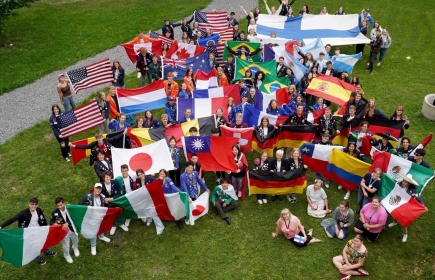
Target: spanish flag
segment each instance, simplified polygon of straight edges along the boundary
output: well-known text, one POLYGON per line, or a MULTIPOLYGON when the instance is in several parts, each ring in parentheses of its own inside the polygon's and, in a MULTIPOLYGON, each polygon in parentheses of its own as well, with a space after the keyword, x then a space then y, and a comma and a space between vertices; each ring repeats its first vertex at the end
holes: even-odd
POLYGON ((249 187, 250 195, 255 194, 281 195, 293 193, 297 193, 301 194, 307 185, 306 175, 302 169, 295 169, 297 170, 290 171, 283 173, 273 173, 269 171, 249 171, 249 175, 250 185, 249 187))
POLYGON ((306 93, 323 98, 339 105, 342 106, 349 100, 351 93, 356 90, 356 86, 342 81, 335 77, 318 74, 315 78, 313 78, 306 90, 306 93))
MULTIPOLYGON (((240 48, 243 47, 246 49, 246 53, 249 55, 254 52, 260 47, 261 43, 252 42, 238 41, 228 41, 227 43, 229 48, 235 52, 240 54, 240 48)), ((256 62, 260 61, 260 52, 256 53, 253 57, 252 55, 252 60, 256 62)), ((226 47, 225 49, 224 47, 223 61, 227 61, 227 59, 229 52, 226 47)))

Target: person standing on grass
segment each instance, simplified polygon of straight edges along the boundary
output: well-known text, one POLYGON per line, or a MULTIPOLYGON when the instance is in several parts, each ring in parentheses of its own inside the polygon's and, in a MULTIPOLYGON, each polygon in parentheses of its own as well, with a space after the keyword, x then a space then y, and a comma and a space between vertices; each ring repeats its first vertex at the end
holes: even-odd
POLYGON ((363 265, 368 256, 367 250, 363 243, 363 239, 361 235, 357 234, 353 239, 348 241, 343 250, 341 255, 333 257, 332 261, 333 263, 342 275, 341 280, 346 280, 351 278, 351 276, 366 276, 370 274, 362 268, 363 265))
POLYGON ((298 247, 304 247, 311 243, 317 243, 322 241, 313 237, 312 234, 313 229, 309 229, 308 233, 306 233, 304 228, 301 223, 299 219, 290 212, 289 209, 285 208, 281 212, 280 218, 277 220, 276 224, 277 226, 275 232, 272 232, 272 237, 277 237, 281 231, 287 240, 288 240, 298 247))
POLYGON ((153 55, 152 57, 152 61, 149 65, 148 63, 148 68, 147 75, 151 78, 150 82, 153 82, 162 78, 162 66, 160 62, 158 61, 158 57, 155 55, 153 55))
POLYGON ((371 46, 370 57, 369 61, 367 64, 368 68, 365 69, 370 71, 369 72, 371 75, 373 72, 373 65, 375 60, 380 52, 383 42, 382 40, 381 33, 380 29, 377 29, 376 32, 376 36, 375 38, 371 40, 369 45, 371 46))
POLYGON ((112 86, 109 87, 109 93, 106 98, 109 103, 109 109, 110 117, 113 119, 118 118, 120 114, 120 112, 118 100, 116 93, 116 87, 112 85, 112 86))
MULTIPOLYGON (((90 193, 86 194, 78 204, 81 205, 85 205, 95 207, 106 207, 105 198, 105 197, 102 193, 102 184, 100 183, 96 183, 93 189, 90 193)), ((91 253, 93 256, 97 253, 96 251, 97 237, 90 239, 91 249, 91 253)), ((108 237, 106 237, 103 232, 103 234, 98 235, 98 239, 107 243, 111 241, 108 237)))
MULTIPOLYGON (((122 164, 120 168, 121 170, 121 176, 118 176, 114 179, 119 182, 118 183, 120 186, 121 195, 124 195, 129 193, 135 190, 135 181, 129 174, 129 168, 127 164, 122 164)), ((131 219, 127 219, 124 224, 128 229, 131 219)))
MULTIPOLYGON (((181 192, 179 188, 178 188, 171 179, 172 178, 168 178, 168 173, 165 169, 161 169, 159 172, 159 179, 163 181, 162 186, 164 194, 170 194, 177 193, 181 192)), ((179 220, 174 221, 179 229, 183 229, 184 228, 183 219, 185 218, 183 218, 179 220)), ((147 227, 151 220, 153 218, 147 218, 147 227)), ((159 228, 158 223, 154 223, 156 224, 156 228, 159 228)))
MULTIPOLYGON (((21 211, 13 217, 9 219, 0 225, 0 230, 10 225, 16 221, 18 221, 18 227, 21 228, 47 226, 48 224, 43 213, 42 209, 38 207, 38 198, 31 198, 29 201, 28 208, 21 211)), ((54 257, 58 254, 48 248, 43 251, 45 256, 50 256, 54 257)), ((47 262, 38 255, 34 260, 41 265, 45 265, 47 262)))
POLYGON ((112 85, 116 86, 117 87, 124 88, 124 83, 125 71, 118 60, 115 60, 113 63, 112 70, 113 78, 112 85))
POLYGON ((106 159, 104 150, 99 150, 97 156, 97 160, 94 165, 94 170, 96 174, 100 181, 101 183, 104 179, 102 174, 106 171, 112 171, 112 166, 109 158, 107 158, 106 159))
POLYGON ((368 172, 363 178, 361 181, 358 193, 358 202, 359 210, 356 211, 357 215, 360 212, 364 205, 370 203, 375 196, 377 192, 378 189, 382 186, 382 182, 380 178, 382 174, 382 172, 380 168, 375 168, 373 172, 373 173, 368 172))
POLYGON ((169 173, 170 179, 176 184, 174 185, 180 186, 181 165, 180 158, 180 154, 181 154, 180 150, 176 145, 176 141, 175 137, 171 137, 169 140, 169 152, 170 152, 174 167, 174 170, 170 170, 169 173))
MULTIPOLYGON (((326 132, 322 134, 321 135, 321 139, 314 142, 314 144, 318 145, 322 145, 331 146, 333 145, 331 140, 330 139, 331 135, 327 132, 326 132)), ((329 185, 330 181, 325 179, 322 173, 316 173, 316 179, 322 180, 321 181, 323 186, 323 181, 326 188, 329 188, 329 185)))
POLYGON ((145 47, 141 47, 140 50, 139 54, 137 55, 136 70, 140 74, 141 80, 141 86, 142 88, 145 84, 145 75, 147 76, 148 82, 149 83, 151 83, 151 77, 149 69, 149 65, 152 64, 153 58, 153 56, 148 51, 145 47))
POLYGON ((72 246, 74 253, 75 257, 79 257, 80 253, 78 249, 78 236, 75 232, 71 221, 69 216, 65 208, 66 205, 63 197, 57 197, 55 200, 55 204, 57 208, 53 210, 50 221, 50 225, 57 224, 62 226, 64 230, 69 230, 68 234, 65 237, 62 241, 62 246, 64 257, 68 263, 73 263, 70 253, 70 240, 73 244, 72 246))
POLYGON ((110 132, 108 127, 109 121, 109 110, 110 106, 109 101, 106 100, 106 96, 104 92, 100 92, 96 101, 98 105, 101 114, 104 120, 102 124, 98 126, 99 132, 102 134, 107 134, 110 132))
POLYGON ((225 213, 236 208, 239 206, 238 201, 238 197, 237 197, 233 186, 227 182, 227 180, 223 178, 217 180, 221 183, 213 190, 211 201, 213 205, 216 209, 221 218, 226 221, 229 226, 231 223, 231 218, 225 213))
MULTIPOLYGON (((268 158, 268 156, 267 151, 263 150, 260 154, 260 159, 255 159, 254 164, 255 162, 255 168, 252 170, 257 171, 270 171, 271 165, 270 161, 268 158)), ((257 200, 260 205, 264 203, 265 205, 267 202, 267 198, 266 194, 256 194, 257 200)))
POLYGON ((75 109, 76 105, 69 85, 70 81, 70 80, 66 79, 64 75, 65 74, 59 74, 58 77, 59 83, 58 81, 57 90, 61 104, 64 106, 65 112, 69 111, 71 105, 71 110, 75 109))
POLYGON ((50 125, 52 129, 54 135, 59 144, 61 152, 63 157, 66 162, 70 162, 69 156, 71 156, 70 151, 70 147, 69 138, 64 138, 61 133, 60 130, 60 123, 59 118, 62 114, 60 107, 56 104, 55 104, 53 105, 52 106, 52 114, 49 119, 50 125))
POLYGON ((390 46, 391 46, 392 40, 389 34, 387 29, 383 29, 381 34, 382 42, 382 46, 381 44, 379 63, 378 61, 377 66, 380 66, 383 61, 385 54, 390 46))
POLYGON ((194 171, 194 164, 192 161, 188 161, 187 163, 185 172, 180 176, 180 185, 182 190, 188 194, 189 198, 189 203, 196 200, 199 196, 200 195, 200 191, 199 186, 205 191, 210 192, 203 180, 199 177, 198 172, 194 171))
POLYGON ((245 155, 241 152, 240 148, 237 144, 232 147, 232 151, 234 158, 236 169, 234 172, 228 171, 227 172, 231 178, 231 180, 234 185, 237 192, 237 197, 242 197, 242 193, 244 190, 244 185, 243 187, 244 179, 245 175, 248 169, 247 162, 245 155))

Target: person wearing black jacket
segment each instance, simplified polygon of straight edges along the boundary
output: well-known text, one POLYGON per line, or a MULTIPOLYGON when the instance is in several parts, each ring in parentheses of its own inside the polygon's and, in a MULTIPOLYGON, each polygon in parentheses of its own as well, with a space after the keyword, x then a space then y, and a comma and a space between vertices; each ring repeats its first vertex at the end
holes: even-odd
POLYGON ((183 19, 181 24, 180 27, 182 31, 182 32, 186 32, 188 34, 189 38, 192 36, 192 29, 190 25, 194 19, 194 16, 192 16, 190 20, 186 20, 188 19, 186 18, 183 19))
POLYGON ((354 129, 360 125, 361 119, 356 116, 355 113, 356 109, 355 105, 350 105, 348 111, 349 109, 349 113, 345 114, 342 119, 341 122, 342 126, 340 130, 343 130, 343 128, 348 127, 349 127, 349 132, 352 132, 352 129, 354 129))
POLYGON ((94 170, 96 174, 100 181, 101 183, 104 179, 103 176, 103 172, 108 171, 112 171, 112 167, 109 159, 107 158, 105 158, 105 153, 103 150, 99 150, 97 156, 97 160, 94 165, 94 170))
POLYGON ((234 57, 232 54, 228 54, 227 61, 224 66, 224 72, 229 82, 232 83, 230 82, 234 79, 235 69, 234 57))
POLYGON ((72 242, 72 247, 75 255, 77 258, 80 254, 78 247, 78 236, 75 232, 71 221, 69 216, 67 212, 66 213, 65 201, 63 197, 57 197, 55 200, 55 204, 57 209, 53 210, 50 221, 50 225, 57 224, 62 226, 64 230, 69 230, 68 234, 65 237, 62 241, 62 245, 63 253, 65 258, 68 263, 73 263, 70 253, 70 239, 72 242))
POLYGON ((284 16, 291 16, 293 15, 288 12, 292 10, 291 5, 296 1, 294 0, 293 0, 289 3, 286 1, 279 0, 280 4, 282 4, 281 10, 279 14, 279 15, 284 16))
MULTIPOLYGON (((314 142, 313 144, 322 145, 326 145, 331 146, 333 145, 330 139, 330 135, 331 136, 328 132, 326 132, 321 135, 321 139, 314 142)), ((316 179, 319 179, 323 181, 326 188, 329 188, 329 180, 326 180, 321 173, 316 173, 316 179)))
MULTIPOLYGON (((21 228, 47 226, 48 224, 43 213, 42 209, 38 207, 38 198, 31 198, 29 201, 28 208, 21 211, 13 217, 9 219, 0 225, 0 230, 10 225, 16 221, 18 221, 18 227, 21 228)), ((58 254, 48 248, 43 251, 45 256, 54 256, 58 254)), ((38 255, 34 260, 39 264, 42 265, 46 264, 45 260, 38 255)))
POLYGON ((355 114, 356 118, 360 119, 363 117, 365 110, 366 104, 367 104, 366 100, 362 98, 362 94, 361 92, 357 92, 354 99, 352 99, 347 102, 346 109, 346 114, 349 114, 350 108, 352 105, 355 107, 355 114))
POLYGON ((174 39, 174 28, 182 25, 182 23, 171 23, 167 17, 164 21, 165 23, 165 24, 162 28, 162 34, 166 34, 169 30, 170 34, 170 37, 173 41, 174 39))
POLYGON ((338 72, 334 69, 332 67, 332 62, 330 61, 329 60, 326 64, 326 68, 323 69, 321 73, 322 74, 329 76, 338 77, 338 72))
MULTIPOLYGON (((275 154, 275 158, 269 161, 270 162, 269 167, 270 172, 275 173, 284 173, 288 171, 289 169, 288 163, 288 159, 283 159, 284 152, 282 149, 278 149, 275 154)), ((281 196, 277 195, 272 195, 271 197, 271 201, 273 202, 277 200, 282 200, 281 196)))
POLYGON ((381 35, 381 30, 378 28, 376 31, 376 38, 370 42, 371 49, 370 54, 370 60, 368 64, 368 68, 365 69, 371 71, 368 73, 372 74, 373 72, 373 67, 374 61, 377 57, 380 51, 383 41, 381 35))
POLYGON ((280 56, 282 57, 279 57, 279 62, 277 62, 277 77, 285 77, 286 75, 286 71, 287 69, 285 65, 284 64, 284 57, 280 56))
POLYGON ((149 66, 152 62, 152 58, 153 58, 150 52, 144 47, 143 46, 140 50, 139 54, 137 55, 136 70, 136 71, 141 73, 141 86, 142 88, 145 84, 145 75, 147 75, 148 83, 151 83, 152 79, 149 70, 149 66))

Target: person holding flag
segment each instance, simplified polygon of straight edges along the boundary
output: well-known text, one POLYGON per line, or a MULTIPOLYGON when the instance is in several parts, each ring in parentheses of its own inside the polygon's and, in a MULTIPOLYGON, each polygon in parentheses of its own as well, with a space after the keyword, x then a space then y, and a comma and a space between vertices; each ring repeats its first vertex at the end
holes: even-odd
POLYGON ((197 172, 193 170, 194 166, 194 164, 192 161, 188 161, 186 167, 185 171, 180 177, 180 184, 183 191, 187 193, 189 197, 189 203, 196 200, 199 196, 200 192, 199 185, 205 191, 210 192, 209 190, 203 181, 199 176, 197 172))
MULTIPOLYGON (((178 188, 177 187, 171 179, 172 178, 168 178, 168 173, 165 169, 161 169, 159 172, 159 179, 163 181, 162 185, 163 191, 166 194, 178 193, 182 191, 178 188)), ((179 229, 183 229, 184 228, 183 219, 175 221, 175 222, 179 229)), ((151 222, 151 218, 147 218, 147 227, 151 222)), ((156 227, 158 227, 158 223, 156 223, 156 227)))
POLYGON ((244 189, 244 177, 245 177, 248 166, 247 165, 247 161, 245 155, 240 151, 240 147, 238 145, 234 145, 232 148, 232 152, 234 156, 235 166, 236 164, 236 170, 235 172, 227 171, 235 188, 238 197, 242 197, 242 192, 244 189))
MULTIPOLYGON (((269 171, 271 166, 268 157, 267 151, 263 150, 260 155, 260 159, 255 159, 254 162, 256 166, 255 167, 253 170, 256 171, 269 171)), ((266 194, 256 194, 257 200, 260 205, 264 203, 265 205, 267 202, 267 198, 266 194)))
MULTIPOLYGON (((120 166, 121 172, 121 176, 118 176, 114 179, 119 182, 118 183, 120 187, 121 193, 121 195, 123 195, 131 192, 135 190, 135 181, 129 174, 129 168, 127 164, 123 164, 120 166)), ((127 219, 124 224, 128 229, 131 219, 127 219)))
POLYGON ((249 51, 246 47, 242 46, 236 51, 235 51, 228 46, 228 42, 226 40, 225 42, 225 46, 229 53, 233 54, 234 56, 238 57, 243 60, 245 60, 251 62, 253 61, 252 57, 254 56, 262 50, 262 45, 259 46, 255 51, 251 52, 249 52, 249 51))

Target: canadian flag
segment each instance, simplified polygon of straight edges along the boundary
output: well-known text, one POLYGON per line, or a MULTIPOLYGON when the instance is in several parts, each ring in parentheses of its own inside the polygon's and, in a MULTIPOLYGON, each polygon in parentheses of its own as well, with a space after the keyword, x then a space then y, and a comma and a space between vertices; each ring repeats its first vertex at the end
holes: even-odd
POLYGON ((206 51, 206 49, 207 48, 194 45, 183 43, 179 43, 176 41, 174 41, 170 48, 169 48, 167 52, 166 57, 174 59, 185 59, 193 57, 198 55, 206 51))
POLYGON ((152 42, 136 44, 131 43, 129 44, 127 43, 122 45, 132 63, 136 64, 137 60, 137 56, 139 53, 141 48, 144 47, 151 53, 156 55, 159 56, 163 53, 161 52, 162 46, 162 41, 158 41, 156 42, 152 42))
POLYGON ((252 139, 254 127, 246 128, 231 128, 224 126, 220 126, 221 134, 224 137, 234 137, 239 139, 238 143, 242 152, 248 152, 252 151, 252 139))

